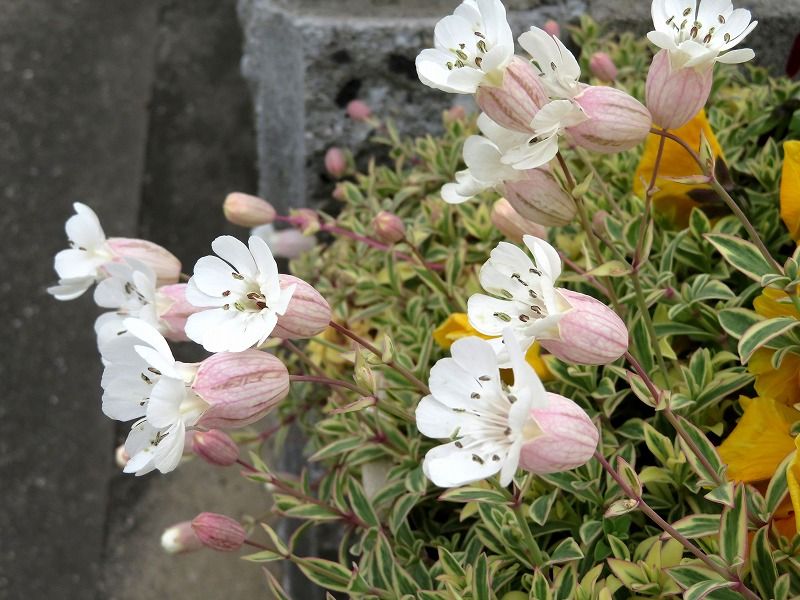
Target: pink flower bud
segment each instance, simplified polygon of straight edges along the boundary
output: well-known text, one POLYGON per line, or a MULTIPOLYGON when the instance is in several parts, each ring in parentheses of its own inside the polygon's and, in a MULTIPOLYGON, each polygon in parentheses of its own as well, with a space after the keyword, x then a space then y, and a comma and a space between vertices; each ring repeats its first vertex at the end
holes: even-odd
POLYGON ((546 474, 570 470, 579 467, 591 459, 597 446, 599 435, 598 430, 586 412, 574 402, 562 396, 547 392, 548 404, 545 408, 532 409, 531 414, 541 432, 522 446, 519 465, 522 469, 539 474, 546 474))
POLYGON ((191 521, 185 521, 176 524, 166 529, 161 536, 161 544, 163 549, 169 554, 181 554, 191 552, 202 548, 203 544, 195 533, 191 521))
POLYGON ((593 231, 604 236, 607 234, 605 219, 610 215, 607 211, 603 210, 599 210, 593 215, 592 220, 592 227, 593 231))
POLYGON ((239 451, 238 447, 228 434, 222 431, 215 429, 208 431, 196 431, 192 443, 192 449, 195 454, 210 464, 217 466, 229 466, 235 463, 239 457, 239 451))
POLYGON ((346 200, 345 186, 341 183, 337 183, 332 193, 332 197, 337 201, 342 202, 346 200))
POLYGON ((160 245, 146 240, 131 238, 110 238, 106 241, 116 259, 122 259, 131 258, 139 261, 147 265, 155 272, 159 284, 170 284, 179 281, 181 270, 181 262, 171 253, 160 245))
POLYGON ((466 119, 467 113, 466 109, 460 105, 454 105, 447 110, 444 114, 444 122, 448 124, 458 121, 462 121, 466 119))
POLYGON ((590 68, 594 76, 604 83, 611 83, 616 79, 618 72, 617 68, 612 59, 606 52, 595 52, 590 59, 590 68))
POLYGON ((522 179, 505 183, 502 187, 502 192, 515 211, 528 220, 547 226, 563 226, 569 224, 575 216, 577 208, 573 199, 563 188, 547 167, 525 171, 522 179))
POLYGON ((125 445, 121 444, 116 448, 115 453, 115 463, 120 469, 124 469, 130 459, 130 457, 125 450, 125 445))
POLYGON ((500 86, 482 85, 477 90, 476 101, 480 108, 495 122, 505 128, 526 133, 532 132, 531 124, 534 117, 541 107, 550 101, 533 66, 527 61, 519 57, 514 57, 506 69, 500 86))
POLYGON ((162 326, 164 337, 172 341, 180 342, 189 341, 185 333, 186 321, 191 314, 204 310, 187 302, 185 296, 187 284, 173 284, 158 288, 156 294, 160 322, 162 326))
POLYGON ((347 116, 355 121, 362 122, 368 120, 372 114, 370 107, 362 100, 354 99, 347 104, 346 110, 347 116))
POLYGON ((628 94, 615 88, 603 86, 587 86, 575 100, 589 117, 586 121, 567 129, 573 143, 591 151, 602 153, 615 153, 631 149, 646 139, 652 124, 651 116, 647 109, 637 100, 628 94))
POLYGON ((552 19, 547 21, 546 21, 543 27, 543 30, 550 35, 555 37, 560 38, 561 32, 559 23, 552 19))
POLYGON ((324 159, 325 168, 329 175, 335 178, 340 178, 347 171, 347 161, 344 153, 339 147, 330 147, 326 153, 324 159))
POLYGON ((231 224, 250 228, 274 222, 276 216, 276 212, 273 206, 265 200, 259 197, 237 192, 227 195, 223 204, 223 210, 226 218, 231 224))
POLYGON ((372 221, 372 225, 375 237, 380 241, 389 245, 397 243, 401 241, 405 238, 405 227, 403 221, 396 215, 387 211, 380 211, 372 221))
POLYGON ((699 71, 693 68, 672 68, 668 50, 661 50, 654 57, 649 70, 646 83, 646 102, 655 124, 665 129, 677 129, 688 123, 706 104, 713 84, 713 68, 705 68, 699 71))
POLYGON ((235 551, 243 545, 246 538, 246 533, 243 527, 236 521, 229 517, 214 513, 205 512, 200 514, 192 520, 191 525, 197 537, 204 546, 220 551, 235 551))
POLYGON ((616 360, 628 349, 628 332, 624 323, 613 310, 593 297, 559 287, 557 291, 572 308, 564 313, 558 323, 559 339, 539 339, 543 348, 564 362, 591 365, 607 364, 616 360))
POLYGON ((293 209, 290 214, 293 224, 305 235, 311 235, 319 231, 320 225, 320 221, 318 213, 312 209, 304 208, 299 209, 293 209))
POLYGON ((197 424, 206 428, 240 428, 259 420, 277 405, 289 392, 289 374, 284 364, 276 357, 258 350, 248 350, 240 353, 222 353, 216 354, 205 360, 199 365, 192 388, 209 406, 197 424))
POLYGON ((542 239, 546 239, 546 230, 543 226, 522 217, 512 206, 509 201, 504 198, 500 198, 495 203, 492 209, 491 216, 492 222, 498 230, 510 240, 516 243, 521 244, 524 235, 528 234, 542 239))
POLYGON ((331 309, 328 303, 314 287, 301 279, 290 275, 280 274, 279 277, 281 288, 294 284, 296 287, 285 313, 278 318, 278 322, 271 335, 276 338, 287 339, 298 339, 314 337, 326 329, 331 319, 331 309))

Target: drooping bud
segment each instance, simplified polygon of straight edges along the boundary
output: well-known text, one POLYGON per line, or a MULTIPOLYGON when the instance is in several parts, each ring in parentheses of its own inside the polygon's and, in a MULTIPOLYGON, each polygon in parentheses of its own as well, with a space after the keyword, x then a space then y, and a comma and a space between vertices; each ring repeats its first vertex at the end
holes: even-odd
POLYGON ((301 339, 314 337, 326 329, 331 319, 331 309, 328 303, 314 287, 301 279, 287 274, 279 274, 281 289, 294 284, 296 287, 285 313, 279 316, 277 324, 272 333, 272 337, 284 339, 301 339))
POLYGON ((506 69, 502 81, 499 86, 481 85, 478 89, 476 96, 476 101, 480 108, 495 122, 505 128, 526 133, 532 132, 531 124, 534 117, 541 107, 548 103, 549 99, 536 71, 529 62, 519 57, 514 57, 506 69))
POLYGON ((547 21, 546 21, 543 27, 543 30, 550 35, 555 37, 560 38, 561 32, 559 23, 552 19, 547 21))
POLYGON ((227 516, 214 513, 205 512, 200 514, 192 520, 191 525, 197 537, 204 546, 220 551, 235 551, 243 545, 246 538, 246 533, 243 527, 235 520, 227 516))
POLYGON ((156 292, 156 304, 158 308, 158 315, 160 322, 164 327, 162 332, 165 338, 172 341, 180 342, 189 341, 185 333, 186 321, 190 315, 203 310, 203 308, 194 306, 187 301, 185 296, 187 284, 173 284, 158 288, 156 292))
POLYGON ((595 52, 590 59, 590 69, 594 76, 598 78, 601 81, 607 83, 612 83, 617 78, 618 70, 611 57, 606 52, 595 52))
POLYGON ((521 216, 513 207, 508 200, 504 198, 499 198, 492 207, 491 218, 492 222, 498 230, 510 240, 516 243, 522 243, 522 237, 527 234, 546 240, 546 228, 521 216))
POLYGON ((522 446, 519 465, 522 469, 538 474, 544 474, 567 471, 578 467, 591 460, 599 439, 599 431, 586 412, 574 402, 562 396, 547 392, 548 402, 547 407, 531 409, 531 415, 540 432, 522 446))
POLYGON ((239 457, 239 451, 238 447, 228 434, 220 430, 214 429, 207 431, 196 431, 192 443, 192 449, 195 454, 210 464, 217 466, 229 466, 235 463, 239 457))
POLYGON ((384 243, 391 245, 402 241, 405 237, 405 227, 403 221, 396 215, 387 211, 382 211, 377 214, 372 223, 375 238, 384 243))
POLYGON ((223 209, 226 219, 231 223, 239 226, 251 228, 274 222, 276 215, 276 211, 272 205, 265 200, 256 196, 235 192, 227 195, 223 204, 223 209))
POLYGON ((289 393, 289 374, 284 364, 274 356, 258 350, 248 350, 238 353, 218 353, 205 360, 199 365, 192 388, 209 406, 197 424, 206 428, 240 428, 259 420, 271 410, 289 393))
POLYGON ((605 236, 607 232, 606 225, 606 219, 609 215, 608 211, 603 210, 599 210, 593 215, 592 220, 592 230, 597 233, 601 235, 605 236))
POLYGON ((371 108, 362 100, 354 99, 347 104, 346 110, 347 116, 355 121, 362 122, 368 120, 372 114, 371 108))
POLYGON ((566 129, 572 142, 591 151, 602 153, 616 153, 631 149, 645 140, 651 128, 652 120, 650 113, 639 101, 621 90, 605 86, 587 86, 575 99, 589 118, 579 124, 566 129))
POLYGON ((564 362, 591 365, 607 364, 620 358, 628 348, 629 335, 625 324, 613 310, 593 297, 558 287, 557 292, 572 308, 565 312, 558 323, 558 339, 539 339, 541 346, 564 362))
POLYGON ((285 258, 291 260, 296 258, 315 247, 316 243, 316 238, 312 235, 305 235, 297 229, 293 228, 284 229, 276 231, 273 226, 271 224, 254 228, 250 234, 256 236, 265 240, 276 258, 285 258))
POLYGON ((332 147, 327 150, 324 159, 325 168, 329 175, 338 179, 347 171, 347 161, 344 153, 339 147, 332 147))
POLYGON ((713 68, 706 68, 699 70, 692 68, 673 68, 668 50, 661 50, 654 57, 649 70, 646 83, 646 103, 655 124, 665 129, 677 129, 687 124, 706 105, 713 82, 713 68))
POLYGON ((577 210, 574 200, 564 189, 548 168, 539 168, 526 171, 521 179, 505 183, 502 187, 502 192, 516 212, 526 219, 547 226, 563 226, 569 224, 575 217, 577 210))
POLYGON ((179 280, 181 271, 181 262, 170 252, 158 244, 145 240, 133 238, 110 238, 106 241, 116 259, 124 259, 128 258, 137 260, 149 266, 155 273, 159 284, 163 285, 175 283, 179 280))
POLYGON ((191 521, 185 521, 176 524, 166 529, 161 536, 161 545, 165 552, 173 555, 186 553, 198 550, 202 548, 203 544, 195 533, 191 521))

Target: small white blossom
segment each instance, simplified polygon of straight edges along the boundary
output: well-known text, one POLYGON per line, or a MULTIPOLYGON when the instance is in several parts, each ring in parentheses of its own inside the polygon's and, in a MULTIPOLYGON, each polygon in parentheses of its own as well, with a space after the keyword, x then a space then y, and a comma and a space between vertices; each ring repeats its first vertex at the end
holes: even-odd
POLYGON ((285 313, 296 286, 281 287, 276 262, 265 241, 257 237, 251 237, 247 246, 233 236, 221 236, 212 242, 212 248, 218 256, 205 256, 198 261, 187 287, 186 300, 195 306, 212 308, 190 315, 185 327, 187 336, 210 352, 240 352, 263 343, 274 329, 279 316, 285 313))
POLYGON ((435 447, 426 454, 423 464, 424 474, 436 485, 442 487, 456 487, 485 479, 499 473, 501 486, 510 484, 519 465, 522 446, 542 433, 531 414, 531 409, 545 407, 548 402, 546 392, 535 372, 525 361, 522 352, 511 333, 507 330, 505 338, 513 362, 514 386, 506 386, 501 379, 496 357, 491 345, 477 337, 461 338, 451 346, 451 358, 440 359, 430 372, 430 395, 422 399, 416 410, 417 427, 422 434, 437 439, 450 439, 449 443, 435 447))
POLYGON ((58 253, 55 258, 54 266, 59 278, 58 285, 48 288, 48 292, 59 300, 71 300, 80 296, 98 280, 105 276, 101 268, 114 258, 108 246, 105 234, 97 216, 92 209, 81 203, 73 203, 76 214, 67 219, 65 229, 71 247, 58 253))
POLYGON ((533 27, 519 37, 519 43, 529 54, 532 58, 532 64, 539 71, 540 79, 551 99, 571 99, 577 96, 586 86, 580 83, 581 70, 578 62, 574 56, 566 47, 560 39, 539 28, 533 27))
POLYGON ((196 424, 208 406, 189 386, 194 377, 196 367, 175 361, 167 342, 154 327, 138 319, 125 319, 125 334, 103 346, 103 358, 106 366, 101 383, 103 390, 103 412, 111 418, 122 421, 140 419, 133 425, 125 445, 125 451, 130 458, 125 467, 125 472, 142 475, 156 469, 164 473, 171 471, 177 466, 183 451, 186 427, 196 424))
POLYGON ((513 244, 502 242, 492 251, 489 260, 481 267, 480 280, 483 289, 493 295, 475 294, 468 299, 468 316, 470 324, 482 334, 493 337, 489 342, 494 349, 502 366, 507 366, 509 358, 501 336, 505 330, 510 328, 521 345, 523 350, 527 350, 536 338, 557 336, 559 319, 571 307, 559 294, 554 285, 561 273, 561 261, 557 252, 549 243, 527 234, 522 240, 534 256, 535 262, 521 249, 513 244))
POLYGON ((473 94, 482 83, 497 83, 502 81, 503 70, 514 57, 514 44, 513 35, 507 21, 505 8, 500 0, 465 0, 454 12, 437 23, 434 34, 434 48, 423 50, 416 59, 418 76, 423 84, 449 93, 473 94))
POLYGON ((159 309, 157 305, 156 280, 155 272, 145 264, 134 259, 127 259, 123 263, 108 263, 104 268, 108 277, 99 282, 94 292, 95 303, 101 307, 115 310, 102 315, 95 321, 95 329, 98 339, 98 346, 102 348, 108 342, 125 330, 123 322, 128 318, 137 318, 154 327, 159 328, 159 309))
POLYGON ((651 9, 655 30, 648 33, 648 39, 657 46, 668 51, 673 69, 693 67, 699 70, 710 68, 717 62, 731 64, 746 62, 754 58, 754 52, 750 49, 730 50, 741 42, 757 26, 757 21, 751 21, 751 14, 749 10, 739 8, 734 10, 730 0, 701 0, 697 3, 693 0, 654 0, 651 9))

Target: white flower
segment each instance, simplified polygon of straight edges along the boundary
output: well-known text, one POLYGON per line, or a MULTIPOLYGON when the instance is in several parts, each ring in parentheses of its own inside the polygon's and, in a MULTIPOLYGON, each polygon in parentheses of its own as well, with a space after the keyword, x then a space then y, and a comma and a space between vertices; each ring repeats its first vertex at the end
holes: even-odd
POLYGON ((531 55, 533 65, 539 72, 541 81, 551 98, 556 99, 571 99, 577 96, 585 86, 579 83, 581 72, 578 62, 573 55, 559 39, 536 27, 532 27, 529 31, 522 34, 519 38, 520 45, 531 55))
POLYGON ((465 0, 454 12, 437 23, 434 34, 434 48, 423 50, 416 59, 416 64, 418 75, 423 84, 449 93, 473 94, 482 83, 497 83, 502 81, 503 70, 514 56, 514 42, 512 33, 506 18, 506 12, 501 0, 465 0))
POLYGON ((503 156, 521 144, 526 144, 530 135, 505 129, 493 121, 485 114, 481 114, 478 119, 478 126, 483 135, 473 135, 466 140, 463 152, 466 169, 457 173, 455 183, 446 184, 442 189, 442 198, 449 203, 460 203, 468 200, 481 192, 507 182, 522 178, 522 173, 503 162, 503 156))
POLYGON ((695 0, 654 0, 651 9, 655 30, 648 33, 648 39, 657 46, 668 51, 673 69, 691 67, 701 70, 712 67, 715 62, 734 64, 750 61, 754 56, 754 52, 750 49, 729 50, 743 41, 748 34, 756 27, 757 21, 751 21, 751 12, 745 9, 734 9, 730 0, 701 0, 696 4, 695 0))
POLYGON ((186 325, 186 335, 210 352, 240 352, 263 343, 274 329, 279 315, 284 314, 294 291, 294 285, 281 288, 276 263, 265 241, 254 236, 249 239, 249 248, 233 236, 221 236, 214 240, 211 247, 218 256, 205 256, 198 261, 187 287, 186 300, 197 307, 214 307, 189 316, 186 325))
POLYGON ((559 321, 564 313, 571 308, 554 287, 555 282, 561 273, 561 261, 557 252, 550 244, 536 237, 525 235, 523 241, 535 258, 535 264, 521 248, 503 241, 492 251, 489 259, 481 268, 480 281, 483 288, 493 296, 475 294, 468 299, 468 316, 470 324, 482 334, 494 337, 489 342, 494 349, 502 366, 507 366, 509 358, 501 336, 506 329, 510 328, 524 350, 528 349, 536 338, 557 336, 559 321))
POLYGON ((456 487, 485 479, 499 472, 501 486, 509 485, 520 462, 520 452, 524 443, 540 435, 541 431, 531 416, 531 409, 545 407, 548 401, 544 388, 533 370, 525 361, 522 353, 511 332, 506 331, 506 341, 512 358, 514 373, 514 385, 508 388, 501 379, 496 357, 491 345, 477 337, 461 338, 451 346, 451 357, 438 361, 431 370, 430 381, 431 394, 422 399, 416 410, 417 427, 422 434, 436 439, 451 439, 449 443, 435 447, 426 454, 423 464, 424 474, 436 485, 442 487, 456 487))
POLYGON ((168 344, 161 334, 149 324, 137 319, 124 319, 125 334, 104 345, 103 356, 106 366, 101 383, 103 390, 103 412, 111 418, 122 421, 141 419, 133 425, 125 445, 125 452, 131 457, 124 468, 125 472, 142 475, 156 469, 164 473, 171 471, 177 466, 183 451, 186 427, 196 424, 208 406, 190 387, 197 367, 175 361, 168 344))
POLYGON ((100 307, 114 309, 114 311, 103 314, 95 321, 95 330, 98 337, 98 346, 102 348, 108 342, 125 330, 123 322, 127 318, 137 318, 156 328, 159 326, 159 309, 157 305, 156 282, 155 272, 145 264, 134 259, 125 259, 124 263, 109 263, 104 268, 108 277, 99 282, 94 292, 95 303, 100 307))
POLYGON ((101 268, 113 258, 107 243, 105 234, 97 216, 92 209, 81 203, 74 203, 73 206, 76 213, 67 220, 65 228, 71 248, 61 251, 56 255, 54 265, 59 278, 58 285, 48 288, 48 292, 59 300, 70 300, 80 296, 99 279, 105 277, 101 268))

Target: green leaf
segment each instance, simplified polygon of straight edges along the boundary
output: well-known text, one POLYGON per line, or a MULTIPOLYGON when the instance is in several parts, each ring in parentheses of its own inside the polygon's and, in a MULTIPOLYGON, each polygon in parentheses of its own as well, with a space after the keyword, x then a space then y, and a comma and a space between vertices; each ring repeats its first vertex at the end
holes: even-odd
POLYGON ((711 569, 697 562, 671 567, 666 570, 669 575, 682 589, 687 589, 699 583, 712 580, 715 581, 725 581, 721 576, 711 569))
MULTIPOLYGON (((721 516, 718 514, 694 514, 683 518, 673 524, 674 528, 688 539, 693 539, 717 535, 720 530, 720 520, 721 516)), ((666 533, 662 535, 662 539, 666 539, 670 536, 666 533)))
POLYGON ((457 580, 462 580, 467 576, 461 564, 453 555, 450 551, 443 547, 438 547, 439 563, 446 574, 457 580))
POLYGON ((350 579, 352 575, 351 571, 338 563, 320 558, 302 557, 292 559, 307 578, 324 589, 344 592, 348 591, 350 579))
POLYGON ((491 585, 487 559, 486 554, 481 554, 474 566, 472 586, 472 592, 474 600, 491 600, 491 585))
POLYGON ((558 491, 554 491, 549 494, 536 498, 531 504, 529 511, 529 515, 532 520, 539 525, 544 525, 547 521, 551 509, 558 494, 558 491))
POLYGON ((710 501, 730 507, 734 506, 734 484, 731 482, 727 482, 703 496, 710 501))
POLYGON ((780 317, 761 321, 751 326, 744 334, 739 341, 738 350, 742 363, 746 364, 754 352, 760 348, 766 345, 773 340, 789 332, 800 324, 800 320, 790 317, 780 317))
POLYGON ((267 584, 270 589, 272 596, 277 600, 291 600, 287 593, 285 592, 275 576, 266 568, 263 568, 264 572, 267 579, 267 584))
POLYGON ((605 518, 611 518, 623 515, 637 509, 639 505, 639 501, 631 498, 626 498, 624 499, 616 500, 607 508, 604 514, 605 518))
POLYGON ((776 470, 768 486, 765 497, 766 505, 766 509, 772 517, 779 507, 788 492, 787 470, 790 463, 795 457, 794 452, 783 460, 776 470))
POLYGON ((642 493, 642 485, 634 468, 619 455, 617 458, 617 471, 622 479, 634 493, 636 497, 641 497, 642 493))
POLYGON ((762 255, 756 246, 750 242, 732 235, 724 234, 705 234, 705 239, 713 245, 730 265, 748 277, 760 283, 763 276, 774 273, 774 269, 771 265, 762 255))
POLYGON ((668 466, 671 460, 675 458, 675 452, 672 442, 664 435, 659 432, 649 423, 644 423, 644 432, 645 442, 649 450, 662 465, 668 466))
POLYGON ((741 338, 749 328, 758 322, 764 320, 764 318, 751 310, 743 308, 732 308, 721 310, 718 314, 719 322, 725 332, 737 339, 741 338))
POLYGON ((712 592, 725 589, 729 589, 735 586, 737 582, 723 581, 706 581, 694 585, 686 590, 683 595, 684 600, 702 600, 709 596, 712 592))
POLYGON ((355 515, 369 527, 380 527, 380 521, 365 493, 363 487, 356 479, 352 477, 348 479, 348 494, 350 498, 350 505, 355 515))
POLYGON ((584 556, 583 552, 580 547, 574 539, 570 537, 562 541, 552 552, 549 559, 546 564, 557 564, 582 559, 584 556))
POLYGON ((735 494, 735 503, 733 507, 727 507, 723 510, 719 535, 720 555, 725 562, 733 567, 740 567, 746 561, 747 545, 747 521, 745 489, 745 485, 738 485, 735 494))
POLYGON ((261 525, 269 537, 276 550, 277 551, 285 556, 289 554, 289 549, 283 541, 273 529, 267 524, 262 522, 261 525))
POLYGON ((750 559, 750 569, 752 578, 763 598, 769 597, 774 588, 778 577, 778 573, 768 541, 770 526, 768 525, 759 529, 756 533, 751 544, 750 559))
POLYGON ((341 515, 332 509, 322 505, 308 503, 298 505, 283 511, 284 515, 289 517, 301 519, 308 519, 320 521, 331 520, 337 520, 341 518, 341 515))
POLYGON ((774 587, 773 596, 774 600, 788 600, 790 591, 791 584, 790 573, 783 573, 777 580, 774 587))
POLYGON ((596 277, 621 277, 629 275, 631 272, 631 267, 622 261, 612 260, 601 265, 589 271, 586 275, 596 277))
POLYGON ((715 485, 719 481, 724 481, 724 474, 726 467, 718 453, 716 448, 701 430, 682 416, 678 417, 683 429, 701 454, 708 466, 701 461, 690 446, 683 438, 679 436, 679 443, 691 467, 700 477, 700 485, 710 487, 715 485))
POLYGON ((272 562, 285 559, 285 556, 271 550, 265 550, 240 557, 244 560, 257 563, 272 562))
POLYGON ((362 437, 358 436, 352 436, 339 439, 324 447, 319 450, 310 457, 308 461, 319 461, 333 457, 343 453, 357 449, 366 443, 362 437))
POLYGON ((389 527, 393 534, 396 534, 399 529, 405 521, 409 513, 419 501, 421 497, 419 494, 413 494, 409 493, 401 496, 394 505, 389 518, 389 527))
POLYGON ((459 502, 472 502, 496 504, 503 504, 511 499, 509 494, 496 490, 492 490, 474 487, 462 487, 448 490, 440 495, 439 499, 444 501, 459 502))

